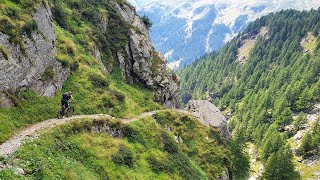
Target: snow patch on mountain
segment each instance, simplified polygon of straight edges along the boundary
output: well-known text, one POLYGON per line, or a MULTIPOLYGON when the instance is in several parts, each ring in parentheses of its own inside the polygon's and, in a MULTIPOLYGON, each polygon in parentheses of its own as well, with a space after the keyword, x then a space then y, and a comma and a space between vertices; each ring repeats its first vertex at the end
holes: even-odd
POLYGON ((226 34, 226 35, 224 39, 224 43, 226 43, 232 40, 236 35, 236 33, 230 33, 226 34))
POLYGON ((181 63, 181 61, 184 59, 179 59, 181 60, 171 62, 167 64, 168 67, 173 70, 179 67, 181 63))
POLYGON ((213 29, 211 29, 208 34, 205 41, 205 52, 208 53, 212 52, 213 50, 210 45, 210 38, 213 33, 213 29))
POLYGON ((171 57, 174 51, 173 49, 164 54, 165 58, 168 59, 171 57))
POLYGON ((158 50, 164 53, 169 52, 168 61, 182 64, 186 64, 190 63, 198 57, 210 52, 219 50, 224 44, 228 42, 240 32, 244 30, 250 22, 262 16, 285 9, 308 10, 312 8, 318 8, 320 5, 320 0, 232 0, 128 0, 137 6, 140 15, 147 15, 154 23, 150 33, 153 42, 158 50))
POLYGON ((320 5, 320 0, 240 0, 242 1, 236 0, 175 0, 130 0, 130 2, 134 2, 136 4, 137 2, 142 1, 144 11, 149 11, 157 7, 162 6, 167 10, 167 14, 173 15, 180 18, 188 19, 187 23, 200 19, 205 16, 209 9, 210 8, 204 8, 198 15, 196 10, 200 8, 207 7, 213 5, 218 9, 219 14, 215 21, 216 24, 223 24, 232 26, 236 19, 241 15, 245 14, 249 15, 249 19, 254 20, 263 15, 268 14, 272 12, 279 11, 284 9, 288 9, 307 10, 313 8, 318 8, 320 5), (178 12, 177 14, 173 12, 178 12))

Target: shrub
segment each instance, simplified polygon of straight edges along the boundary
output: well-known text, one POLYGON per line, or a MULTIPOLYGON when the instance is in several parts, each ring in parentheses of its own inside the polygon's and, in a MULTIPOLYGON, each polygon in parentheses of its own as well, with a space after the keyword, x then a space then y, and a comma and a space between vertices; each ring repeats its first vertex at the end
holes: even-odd
POLYGON ((41 79, 42 81, 46 81, 51 80, 54 78, 54 70, 52 68, 48 68, 48 70, 47 68, 43 74, 42 73, 41 79))
POLYGON ((61 54, 59 54, 55 56, 56 60, 60 62, 64 68, 66 68, 70 67, 70 66, 72 63, 72 59, 68 56, 61 54))
POLYGON ((139 136, 139 131, 134 128, 133 128, 130 126, 126 125, 123 130, 123 131, 124 136, 128 139, 129 142, 135 142, 133 143, 143 142, 143 140, 141 140, 141 136, 139 136))
POLYGON ((173 153, 177 153, 179 150, 179 148, 177 144, 174 140, 174 139, 170 137, 168 133, 163 133, 161 136, 165 151, 166 151, 172 154, 173 153))
POLYGON ((126 96, 124 96, 126 95, 122 93, 117 91, 115 91, 111 92, 113 93, 116 99, 120 102, 124 102, 126 96))
MULTIPOLYGON (((193 180, 194 179, 207 179, 199 167, 196 167, 194 163, 191 162, 186 154, 180 153, 174 153, 176 154, 172 154, 172 157, 169 159, 174 162, 175 162, 176 167, 175 168, 179 170, 179 174, 183 177, 183 179, 193 180)), ((214 179, 213 177, 212 179, 214 179)))
POLYGON ((12 20, 12 19, 6 16, 0 16, 0 25, 1 23, 0 30, 1 32, 10 36, 9 41, 11 43, 17 44, 20 45, 21 50, 24 50, 24 43, 20 35, 21 32, 19 30, 15 24, 12 20))
POLYGON ((148 30, 152 27, 153 23, 151 21, 148 16, 144 15, 145 16, 141 16, 143 17, 141 18, 143 22, 148 30))
POLYGON ((0 179, 21 179, 21 177, 11 170, 6 169, 1 171, 0 172, 0 179))
POLYGON ((95 73, 90 73, 88 77, 92 84, 97 87, 101 88, 105 88, 109 86, 109 80, 108 82, 107 78, 104 77, 99 74, 95 73))
POLYGON ((23 28, 23 29, 26 33, 29 38, 31 39, 32 37, 32 32, 36 31, 37 29, 38 31, 38 26, 35 20, 32 20, 28 22, 23 28))
POLYGON ((17 4, 20 4, 21 2, 21 0, 10 0, 13 2, 17 4))
POLYGON ((117 164, 120 165, 126 165, 130 167, 133 167, 134 161, 134 159, 132 151, 131 152, 130 148, 126 147, 127 146, 121 145, 117 153, 112 155, 112 161, 117 164))
POLYGON ((1 22, 0 31, 2 32, 9 35, 9 36, 14 35, 15 32, 16 34, 15 30, 16 30, 14 22, 11 20, 12 19, 6 16, 0 16, 0 24, 1 22))
POLYGON ((74 62, 70 64, 70 67, 71 71, 75 71, 79 69, 79 62, 78 61, 74 61, 74 62))
POLYGON ((106 97, 103 97, 102 99, 103 105, 106 109, 110 109, 115 107, 115 103, 110 99, 106 97))
POLYGON ((170 120, 174 120, 177 118, 172 115, 174 114, 170 114, 172 113, 165 111, 167 112, 159 112, 154 115, 155 120, 159 123, 159 124, 164 125, 167 123, 168 123, 169 118, 170 120))
POLYGON ((159 67, 164 64, 163 60, 160 58, 158 54, 154 52, 153 55, 151 70, 153 74, 151 74, 155 77, 158 73, 159 75, 159 67))
POLYGON ((68 27, 67 23, 66 22, 66 18, 68 14, 62 9, 64 9, 61 5, 57 4, 56 3, 52 10, 53 16, 56 21, 59 25, 61 27, 67 29, 68 27))
POLYGON ((150 167, 153 171, 157 173, 164 172, 172 173, 174 170, 172 161, 170 161, 166 159, 157 159, 156 157, 152 156, 148 158, 147 157, 148 164, 149 162, 150 167))
POLYGON ((79 62, 70 58, 70 56, 63 54, 59 54, 55 56, 56 60, 60 62, 64 68, 70 68, 71 71, 75 71, 79 69, 79 62))

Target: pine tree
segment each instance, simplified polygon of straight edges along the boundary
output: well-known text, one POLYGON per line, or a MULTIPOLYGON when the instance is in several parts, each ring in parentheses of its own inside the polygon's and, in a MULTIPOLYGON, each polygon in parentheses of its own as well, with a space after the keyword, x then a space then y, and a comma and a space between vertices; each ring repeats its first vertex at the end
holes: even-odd
POLYGON ((315 125, 312 131, 313 132, 312 141, 312 145, 314 149, 314 154, 319 156, 320 154, 320 118, 318 118, 318 120, 315 125))
POLYGON ((311 95, 308 87, 306 87, 302 92, 298 98, 297 102, 296 103, 296 108, 300 110, 307 110, 311 108, 311 105, 312 95, 311 95))
POLYGON ((291 108, 287 108, 282 112, 281 112, 280 116, 277 117, 275 122, 282 128, 283 127, 290 124, 293 121, 292 112, 290 109, 291 108))
POLYGON ((261 156, 264 161, 268 161, 267 160, 270 156, 272 154, 276 152, 280 149, 284 142, 283 139, 278 131, 274 131, 271 136, 268 137, 266 141, 265 141, 261 150, 261 156))
POLYGON ((306 123, 307 122, 307 118, 305 114, 302 112, 300 112, 298 116, 294 121, 294 126, 296 131, 297 129, 297 131, 301 129, 302 125, 306 123))
POLYGON ((307 133, 302 139, 301 144, 298 150, 299 154, 305 157, 309 156, 308 153, 312 148, 312 138, 310 133, 307 133))
POLYGON ((277 152, 273 153, 267 161, 265 165, 265 170, 263 174, 263 178, 267 180, 292 180, 299 179, 299 173, 295 171, 294 165, 292 161, 293 157, 293 155, 289 145, 283 145, 277 152))

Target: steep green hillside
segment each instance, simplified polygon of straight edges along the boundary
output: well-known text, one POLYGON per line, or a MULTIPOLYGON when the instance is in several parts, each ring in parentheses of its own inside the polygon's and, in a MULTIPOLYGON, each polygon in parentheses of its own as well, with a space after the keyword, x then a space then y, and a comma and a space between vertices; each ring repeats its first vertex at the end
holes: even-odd
POLYGON ((24 177, 27 179, 215 179, 219 176, 224 175, 228 175, 240 178, 245 177, 248 171, 248 161, 239 163, 235 160, 243 156, 241 152, 236 152, 237 146, 232 146, 233 142, 221 138, 218 130, 201 125, 199 121, 189 116, 170 111, 156 113, 155 117, 150 117, 125 125, 116 120, 105 119, 95 120, 86 120, 76 121, 58 128, 54 128, 48 132, 43 133, 40 139, 28 143, 10 158, 1 159, 1 161, 11 165, 12 169, 8 168, 0 172, 0 178, 7 179, 19 179, 22 175, 15 175, 14 172, 17 167, 23 168, 25 172, 24 177), (109 133, 98 133, 97 129, 103 129, 103 127, 110 127, 106 128, 109 133))
MULTIPOLYGON (((119 52, 123 52, 125 44, 128 43, 128 34, 129 27, 134 27, 130 24, 127 24, 119 14, 119 12, 111 6, 111 2, 102 0, 90 1, 79 0, 75 1, 66 1, 51 0, 43 2, 52 9, 56 32, 58 37, 55 43, 57 50, 56 59, 61 62, 64 67, 71 69, 71 74, 60 92, 57 93, 53 98, 45 97, 41 97, 31 90, 19 90, 13 93, 9 91, 5 93, 14 102, 15 107, 8 109, 0 108, 0 143, 12 136, 15 130, 46 119, 55 117, 60 107, 60 102, 61 94, 67 91, 72 91, 74 95, 76 102, 75 106, 77 114, 84 114, 107 113, 114 116, 127 117, 131 117, 146 111, 163 108, 160 104, 153 102, 154 93, 142 84, 138 83, 129 83, 122 74, 118 62, 114 60, 114 56, 119 52), (101 60, 106 68, 112 73, 106 73, 101 64, 99 64, 94 54, 94 49, 101 49, 101 60), (108 22, 106 32, 98 28, 98 18, 102 18, 108 22)), ((1 24, 0 31, 10 36, 10 42, 16 44, 23 50, 25 46, 23 35, 31 36, 30 34, 37 31, 37 25, 31 16, 37 9, 43 1, 21 0, 2 0, 0 4, 0 20, 1 24)), ((53 70, 48 70, 41 78, 45 81, 51 79, 54 74, 53 70)), ((125 1, 116 1, 121 4, 126 3, 125 1)), ((3 48, 1 48, 2 53, 7 51, 3 48)))
MULTIPOLYGON (((10 107, 0 108, 0 143, 4 142, 16 132, 25 127, 50 118, 54 118, 60 108, 60 99, 63 92, 72 91, 76 102, 75 107, 77 114, 89 114, 106 113, 116 117, 130 118, 147 111, 164 108, 160 103, 174 107, 177 99, 179 78, 166 68, 165 63, 153 48, 143 24, 139 23, 140 19, 135 15, 134 8, 121 0, 70 0, 66 1, 54 0, 0 0, 0 43, 0 62, 12 69, 27 64, 36 67, 36 63, 48 57, 50 63, 50 53, 54 48, 54 62, 63 67, 68 77, 62 88, 52 97, 39 96, 37 89, 32 90, 35 81, 24 84, 19 81, 16 89, 6 89, 1 86, 0 99, 8 102, 10 107), (48 56, 31 59, 28 54, 40 52, 42 47, 35 44, 49 44, 51 49, 48 56), (48 22, 43 26, 39 17, 48 22), (49 36, 53 36, 50 42, 47 42, 49 36), (132 24, 130 18, 133 17, 132 24)), ((245 178, 248 174, 249 164, 247 156, 242 152, 243 139, 230 140, 221 138, 219 130, 203 126, 194 118, 174 112, 162 112, 153 117, 145 118, 133 123, 124 125, 115 119, 83 119, 43 132, 38 140, 28 141, 15 153, 7 157, 0 157, 0 179, 216 179, 220 176, 227 177, 245 178)), ((57 75, 57 68, 49 67, 45 71, 27 78, 39 78, 40 84, 53 83, 57 75)), ((6 84, 2 80, 6 78, 5 74, 0 79, 0 83, 6 84)), ((41 67, 37 69, 29 68, 34 71, 41 70, 41 67)))
MULTIPOLYGON (((254 142, 259 148, 262 161, 266 162, 269 172, 263 175, 267 178, 275 171, 267 165, 282 164, 279 168, 284 172, 282 178, 295 177, 292 162, 292 154, 286 144, 289 135, 283 128, 293 122, 293 112, 309 111, 315 103, 320 101, 320 21, 320 10, 315 10, 300 12, 292 10, 283 11, 263 17, 250 24, 247 29, 224 47, 219 53, 208 55, 180 71, 182 82, 182 100, 185 104, 190 98, 209 98, 224 111, 233 114, 229 124, 234 134, 242 136, 248 141, 254 142), (283 159, 278 157, 287 157, 283 159)), ((315 142, 319 143, 318 137, 316 138, 315 142)))

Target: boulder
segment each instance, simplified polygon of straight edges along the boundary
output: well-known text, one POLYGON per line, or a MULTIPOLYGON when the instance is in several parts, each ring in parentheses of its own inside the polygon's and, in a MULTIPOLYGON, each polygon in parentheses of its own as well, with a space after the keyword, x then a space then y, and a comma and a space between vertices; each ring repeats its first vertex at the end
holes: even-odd
POLYGON ((187 106, 187 110, 191 111, 194 116, 198 118, 201 123, 206 125, 215 127, 220 129, 221 130, 221 134, 225 137, 229 137, 230 133, 227 125, 227 121, 226 119, 219 109, 207 100, 190 100, 187 106))
POLYGON ((0 108, 10 108, 14 106, 15 106, 14 102, 3 93, 0 93, 0 108))
POLYGON ((293 137, 295 141, 297 141, 301 140, 305 132, 306 131, 299 131, 293 136, 295 137, 293 137))

